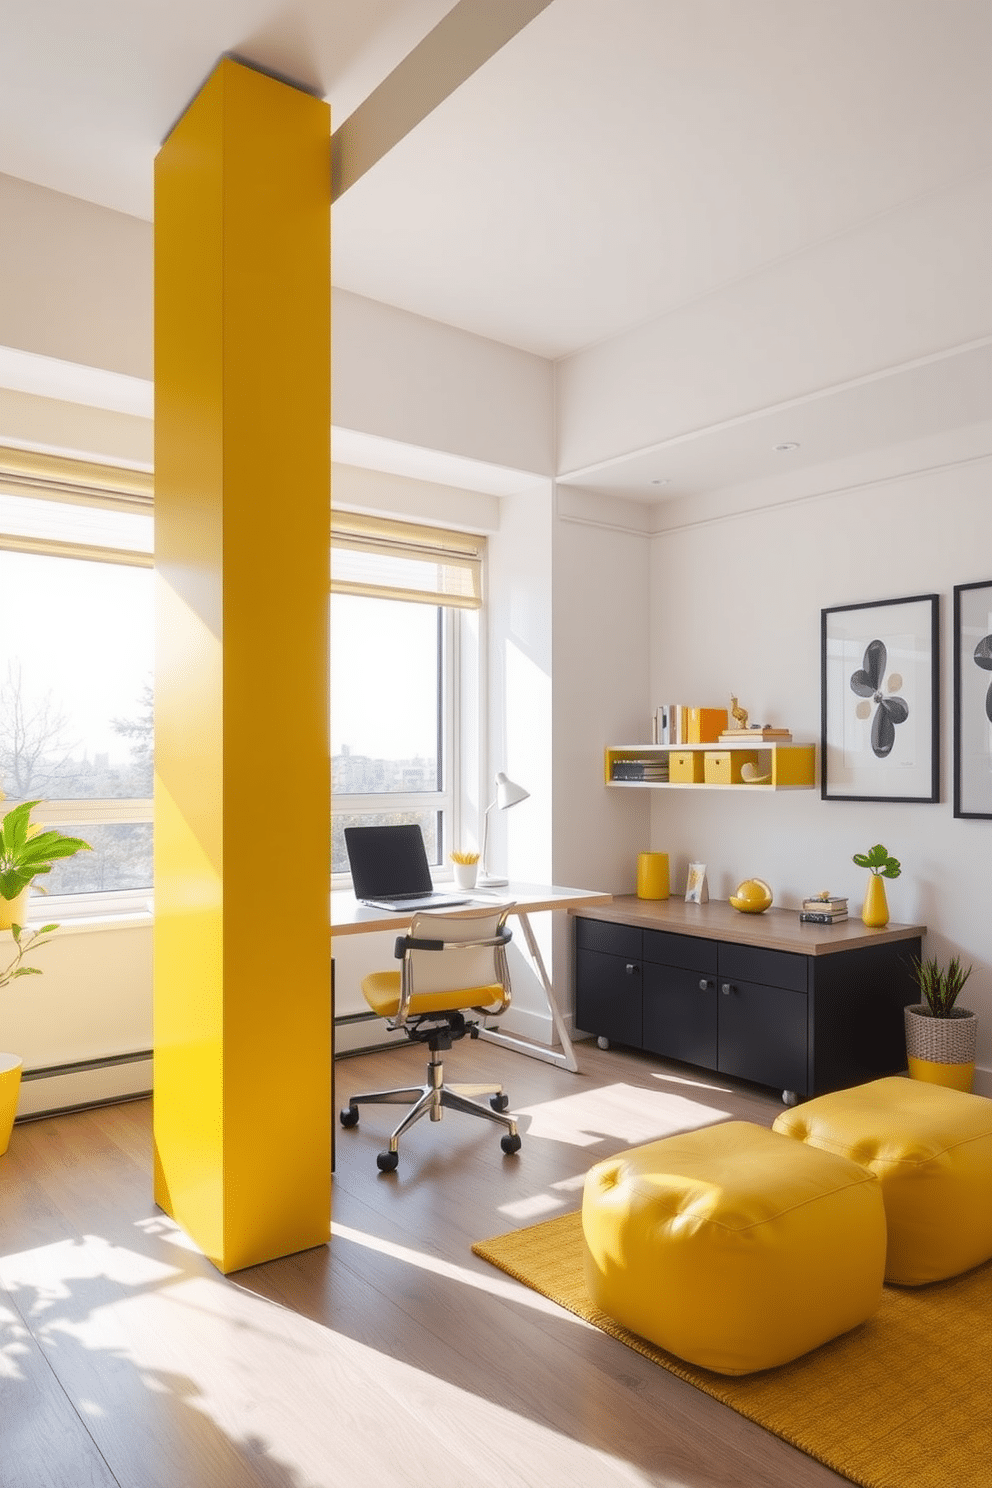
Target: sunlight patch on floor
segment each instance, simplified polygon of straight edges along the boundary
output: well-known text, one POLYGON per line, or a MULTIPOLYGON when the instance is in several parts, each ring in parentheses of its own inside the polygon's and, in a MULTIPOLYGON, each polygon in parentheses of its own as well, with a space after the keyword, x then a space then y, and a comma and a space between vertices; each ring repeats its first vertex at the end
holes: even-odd
MULTIPOLYGON (((406 1360, 400 1338, 376 1346, 206 1270, 180 1271, 92 1236, 4 1258, 5 1279, 20 1303, 40 1302, 45 1310, 36 1337, 72 1377, 88 1381, 77 1409, 93 1426, 123 1410, 141 1415, 143 1394, 166 1398, 173 1431, 180 1437, 196 1434, 202 1450, 223 1463, 230 1448, 283 1484, 308 1488, 362 1480, 369 1435, 377 1435, 377 1481, 387 1488, 418 1482, 472 1482, 481 1441, 499 1441, 507 1481, 639 1484, 649 1479, 612 1452, 573 1440, 531 1413, 514 1411, 468 1385, 406 1360), (450 1422, 471 1422, 469 1433, 452 1432, 450 1422), (218 1434, 212 1445, 205 1423, 218 1434)), ((439 1297, 441 1286, 469 1287, 551 1316, 561 1330, 592 1326, 496 1272, 477 1272, 339 1224, 334 1226, 335 1241, 373 1249, 397 1262, 396 1295, 439 1297), (413 1266, 421 1280, 403 1274, 413 1266)), ((24 1330, 14 1312, 0 1311, 8 1346, 0 1355, 10 1385, 27 1380, 16 1364, 24 1330)), ((492 1483, 488 1472, 474 1481, 492 1483)))
POLYGON ((553 1303, 539 1294, 515 1282, 505 1280, 498 1272, 477 1272, 350 1227, 332 1222, 332 1235, 352 1242, 428 1272, 441 1279, 459 1283, 511 1301, 515 1304, 554 1315, 567 1321, 581 1321, 570 1314, 565 1314, 553 1303))
POLYGON ((526 1135, 528 1139, 538 1137, 590 1149, 607 1141, 613 1151, 618 1140, 628 1145, 637 1145, 677 1133, 695 1129, 729 1118, 730 1112, 679 1094, 619 1083, 584 1091, 516 1110, 517 1118, 527 1118, 526 1135))

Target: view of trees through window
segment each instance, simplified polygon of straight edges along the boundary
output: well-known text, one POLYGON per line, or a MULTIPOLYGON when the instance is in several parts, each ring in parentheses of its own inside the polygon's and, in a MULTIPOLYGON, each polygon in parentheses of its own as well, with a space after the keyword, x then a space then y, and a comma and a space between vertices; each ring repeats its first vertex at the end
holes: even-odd
POLYGON ((446 649, 444 611, 435 605, 334 593, 331 600, 331 634, 332 872, 348 873, 344 828, 353 825, 418 823, 422 828, 429 861, 439 864, 445 850, 445 813, 451 810, 445 758, 446 649))
MULTIPOLYGON (((72 895, 152 887, 153 693, 153 575, 150 567, 91 556, 18 551, 0 547, 0 785, 9 803, 36 799, 54 807, 53 825, 87 840, 94 849, 57 864, 44 881, 48 893, 72 895), (86 810, 74 820, 72 802, 86 803, 86 810)), ((348 873, 343 831, 350 824, 419 823, 431 863, 441 864, 451 843, 453 800, 451 725, 457 613, 438 605, 336 592, 331 598, 331 732, 333 811, 332 872, 348 873)), ((112 514, 115 541, 150 550, 150 518, 112 514), (133 536, 119 530, 129 521, 147 527, 133 536)), ((65 507, 67 522, 79 511, 86 517, 82 542, 101 541, 98 509, 65 507)), ((56 502, 34 502, 48 527, 32 537, 57 537, 60 519, 56 502)), ((15 499, 3 498, 10 507, 0 529, 18 533, 26 522, 15 499)))
POLYGON ((152 882, 151 802, 153 765, 152 619, 152 575, 149 569, 71 558, 0 551, 0 785, 9 801, 108 803, 104 821, 94 820, 91 805, 84 822, 73 822, 63 809, 58 827, 86 839, 94 849, 58 864, 43 882, 47 892, 74 894, 150 887, 152 882), (146 820, 115 821, 114 801, 147 801, 146 820))

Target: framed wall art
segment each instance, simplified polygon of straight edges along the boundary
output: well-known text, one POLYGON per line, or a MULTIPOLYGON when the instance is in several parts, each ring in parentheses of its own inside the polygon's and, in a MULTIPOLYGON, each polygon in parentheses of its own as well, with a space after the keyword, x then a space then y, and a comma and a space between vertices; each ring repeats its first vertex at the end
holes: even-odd
POLYGON ((939 801, 939 667, 938 596, 933 594, 824 609, 821 613, 821 795, 824 799, 917 802, 939 801))
POLYGON ((991 581, 955 586, 953 593, 954 617, 953 666, 954 677, 954 816, 992 819, 992 585, 991 581))

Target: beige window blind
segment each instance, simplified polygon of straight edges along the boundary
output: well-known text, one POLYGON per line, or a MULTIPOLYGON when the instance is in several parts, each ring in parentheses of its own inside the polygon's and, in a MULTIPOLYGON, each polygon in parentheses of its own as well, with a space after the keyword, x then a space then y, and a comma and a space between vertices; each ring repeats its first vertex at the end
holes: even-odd
POLYGON ((485 550, 485 537, 376 517, 334 511, 331 524, 331 592, 404 600, 462 608, 480 609, 482 602, 482 573, 485 550))
POLYGON ((91 556, 101 561, 150 567, 152 561, 153 479, 151 473, 0 446, 0 549, 69 557, 91 556))

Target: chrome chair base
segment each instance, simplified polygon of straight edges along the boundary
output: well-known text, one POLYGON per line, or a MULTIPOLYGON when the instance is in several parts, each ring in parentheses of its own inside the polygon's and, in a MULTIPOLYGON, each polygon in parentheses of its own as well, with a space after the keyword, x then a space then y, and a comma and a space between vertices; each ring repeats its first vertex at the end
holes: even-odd
POLYGON ((427 1082, 421 1086, 362 1093, 351 1097, 347 1106, 341 1110, 340 1119, 343 1126, 352 1127, 358 1124, 360 1104, 409 1104, 410 1108, 390 1136, 388 1148, 377 1156, 378 1167, 385 1172, 395 1171, 398 1164, 398 1145, 400 1136, 427 1114, 433 1122, 441 1120, 444 1108, 482 1117, 506 1128, 500 1144, 504 1152, 510 1154, 520 1151, 521 1143, 515 1117, 506 1113, 509 1102, 500 1085, 482 1084, 444 1084, 443 1061, 433 1049, 427 1068, 427 1082), (488 1106, 472 1097, 490 1097, 488 1106))

